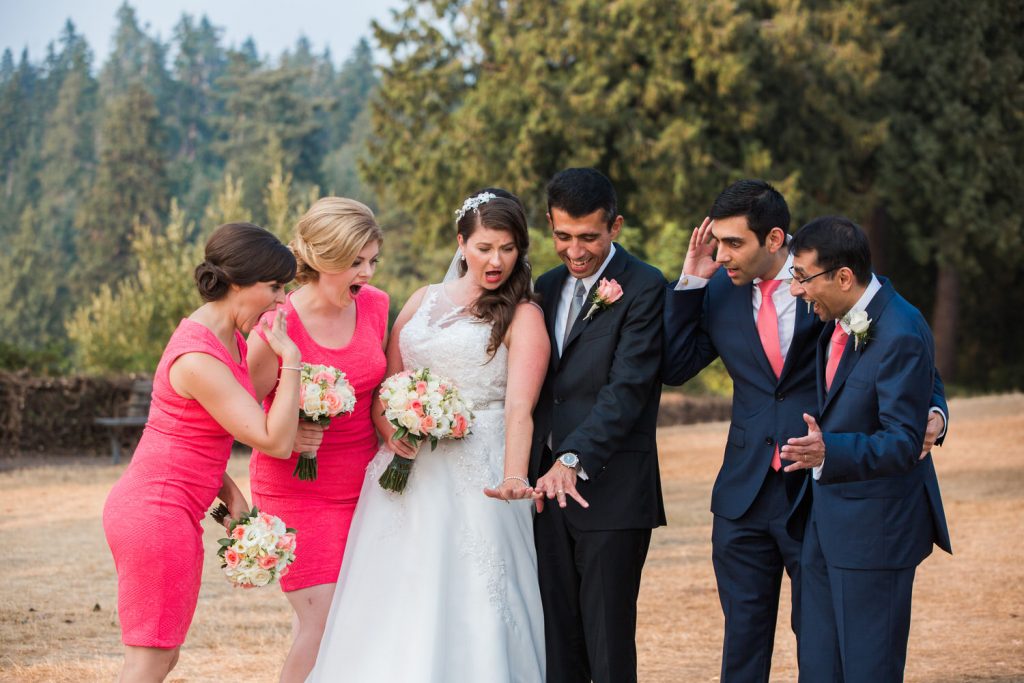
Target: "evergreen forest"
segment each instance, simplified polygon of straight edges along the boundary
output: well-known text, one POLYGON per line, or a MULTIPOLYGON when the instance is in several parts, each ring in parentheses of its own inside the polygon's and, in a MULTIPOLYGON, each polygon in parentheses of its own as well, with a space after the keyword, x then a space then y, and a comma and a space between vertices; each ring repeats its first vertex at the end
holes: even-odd
MULTIPOLYGON (((418 285, 441 278, 454 247, 453 213, 467 194, 488 185, 504 186, 524 199, 532 228, 531 260, 537 273, 557 263, 546 230, 544 188, 547 178, 567 166, 597 166, 615 182, 626 223, 621 242, 673 279, 679 275, 689 236, 721 189, 740 177, 765 177, 787 196, 795 230, 817 214, 841 213, 863 225, 871 241, 875 267, 927 316, 936 338, 937 364, 952 389, 973 392, 1024 388, 1024 360, 1018 350, 1024 297, 1024 4, 1012 0, 407 0, 346 56, 317 50, 303 37, 281 55, 262 55, 253 40, 229 47, 209 19, 183 14, 167 42, 145 31, 130 3, 119 7, 111 50, 102 64, 70 20, 42 56, 3 52, 0 65, 0 368, 28 367, 40 373, 151 371, 176 322, 199 303, 190 278, 208 232, 227 220, 252 220, 288 240, 294 222, 317 196, 352 196, 372 206, 385 229, 384 260, 374 283, 391 294, 394 312, 418 285)), ((722 385, 711 373, 702 380, 707 389, 722 385)))

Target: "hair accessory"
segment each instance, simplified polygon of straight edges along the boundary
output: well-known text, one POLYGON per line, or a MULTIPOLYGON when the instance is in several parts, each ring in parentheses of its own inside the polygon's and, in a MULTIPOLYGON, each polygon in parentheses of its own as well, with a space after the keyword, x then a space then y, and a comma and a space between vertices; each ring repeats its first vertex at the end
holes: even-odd
POLYGON ((498 196, 490 192, 483 192, 473 197, 467 198, 460 209, 455 212, 456 222, 460 221, 469 211, 477 211, 479 206, 497 197, 498 196))

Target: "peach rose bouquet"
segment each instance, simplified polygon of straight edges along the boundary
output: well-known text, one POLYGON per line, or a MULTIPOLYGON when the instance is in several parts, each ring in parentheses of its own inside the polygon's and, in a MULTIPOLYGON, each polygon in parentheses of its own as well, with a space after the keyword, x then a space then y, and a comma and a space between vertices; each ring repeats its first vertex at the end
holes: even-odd
MULTIPOLYGON (((411 371, 400 372, 386 379, 381 386, 379 395, 384 408, 383 414, 396 429, 395 439, 405 439, 414 445, 427 439, 433 450, 441 438, 461 439, 469 434, 474 416, 451 380, 432 374, 428 367, 411 371)), ((393 459, 378 481, 385 490, 400 493, 404 491, 413 463, 412 459, 395 454, 393 459)))
MULTIPOLYGON (((356 403, 356 396, 353 388, 342 371, 330 366, 302 363, 300 383, 300 419, 315 423, 325 428, 329 426, 331 419, 343 413, 349 414, 353 411, 356 403)), ((317 479, 317 468, 316 451, 299 453, 293 476, 305 481, 311 481, 317 479)))
MULTIPOLYGON (((231 523, 228 529, 227 537, 219 540, 220 549, 217 554, 221 558, 223 571, 230 582, 236 587, 247 588, 262 587, 272 584, 287 573, 289 565, 295 560, 296 530, 285 526, 284 522, 278 517, 264 513, 253 507, 250 513, 231 523)), ((228 513, 227 508, 222 505, 210 513, 212 517, 222 523, 228 513)))

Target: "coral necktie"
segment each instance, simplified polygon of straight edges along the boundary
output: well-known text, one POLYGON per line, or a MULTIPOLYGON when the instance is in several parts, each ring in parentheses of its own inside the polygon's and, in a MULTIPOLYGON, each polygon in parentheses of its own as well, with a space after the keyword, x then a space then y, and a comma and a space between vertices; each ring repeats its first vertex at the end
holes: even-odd
MULTIPOLYGON (((775 291, 781 284, 781 280, 760 281, 757 285, 761 292, 761 301, 757 317, 757 330, 765 352, 776 378, 780 378, 783 367, 783 361, 779 336, 777 311, 772 296, 775 291)), ((778 444, 775 444, 771 465, 773 470, 778 471, 781 467, 781 462, 778 444)))
POLYGON ((825 377, 826 391, 830 390, 834 378, 848 340, 849 335, 843 329, 837 320, 835 329, 831 337, 831 348, 825 371, 825 377))

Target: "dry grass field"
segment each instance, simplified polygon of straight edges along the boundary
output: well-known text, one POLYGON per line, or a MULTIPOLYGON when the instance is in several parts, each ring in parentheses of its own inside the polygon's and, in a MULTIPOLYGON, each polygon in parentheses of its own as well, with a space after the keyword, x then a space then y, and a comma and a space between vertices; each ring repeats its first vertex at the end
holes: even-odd
MULTIPOLYGON (((935 554, 919 568, 906 679, 910 681, 942 683, 1024 681, 1024 439, 1024 395, 955 400, 951 406, 953 425, 946 445, 937 452, 937 466, 956 555, 935 554)), ((110 681, 116 676, 121 650, 117 623, 115 574, 99 521, 104 497, 122 469, 97 460, 32 465, 0 460, 0 546, 8 549, 0 580, 0 681, 110 681)), ((709 493, 720 460, 727 424, 710 424, 662 429, 659 438, 670 526, 655 532, 641 593, 639 634, 640 680, 646 682, 718 681, 722 621, 711 567, 709 493)), ((222 577, 214 556, 217 530, 211 521, 207 526, 207 562, 199 607, 172 681, 273 681, 289 643, 290 616, 286 601, 278 591, 233 591, 222 577)), ((778 626, 773 681, 795 681, 795 648, 785 613, 778 626)), ((246 487, 247 458, 233 457, 230 472, 246 487)), ((784 587, 783 604, 788 606, 788 587, 784 587)), ((366 637, 395 638, 384 633, 366 637)))

